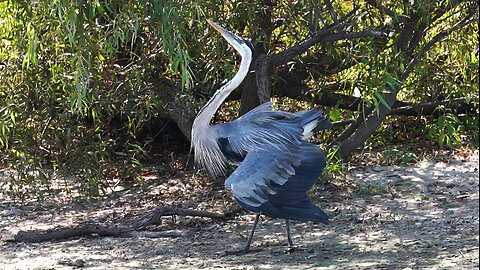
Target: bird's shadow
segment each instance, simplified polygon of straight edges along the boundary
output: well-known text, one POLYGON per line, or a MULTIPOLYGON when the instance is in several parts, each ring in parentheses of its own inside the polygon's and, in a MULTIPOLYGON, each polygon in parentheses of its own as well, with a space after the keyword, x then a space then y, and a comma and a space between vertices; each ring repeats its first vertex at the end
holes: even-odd
POLYGON ((262 249, 250 249, 246 250, 243 249, 239 250, 228 250, 224 252, 223 256, 232 256, 232 255, 236 256, 240 256, 253 253, 257 253, 262 251, 262 249))
MULTIPOLYGON (((224 252, 223 256, 240 256, 248 254, 257 253, 263 251, 262 249, 249 249, 247 250, 241 249, 239 250, 228 250, 224 252)), ((294 246, 290 247, 289 247, 282 251, 272 251, 272 254, 285 254, 300 253, 307 252, 311 253, 314 251, 307 249, 303 248, 294 246)))

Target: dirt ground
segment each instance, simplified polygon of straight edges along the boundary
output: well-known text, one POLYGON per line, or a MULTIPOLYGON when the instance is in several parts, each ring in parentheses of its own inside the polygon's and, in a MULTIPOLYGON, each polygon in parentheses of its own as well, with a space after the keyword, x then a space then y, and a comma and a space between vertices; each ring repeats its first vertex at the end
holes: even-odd
MULTIPOLYGON (((255 234, 253 246, 254 252, 242 256, 226 255, 224 251, 241 248, 255 215, 244 213, 229 221, 221 221, 197 217, 164 217, 161 225, 151 226, 148 230, 172 230, 176 237, 151 238, 140 233, 137 237, 78 237, 60 241, 29 243, 0 242, 0 269, 210 269, 477 269, 479 264, 479 160, 478 151, 472 154, 452 155, 448 159, 425 162, 411 166, 356 166, 351 168, 342 185, 317 185, 310 195, 330 216, 331 225, 293 222, 292 233, 297 249, 288 253, 284 220, 263 218, 255 234)), ((45 229, 70 225, 87 220, 109 222, 130 216, 140 215, 160 204, 212 211, 218 211, 233 204, 220 184, 206 181, 193 174, 180 173, 161 178, 162 170, 152 167, 152 174, 144 176, 157 184, 147 190, 135 189, 120 191, 104 200, 88 204, 78 200, 66 199, 60 186, 58 193, 47 196, 44 201, 18 203, 0 194, 0 233, 5 240, 20 230, 45 229)), ((0 171, 0 178, 6 179, 8 171, 0 171)))

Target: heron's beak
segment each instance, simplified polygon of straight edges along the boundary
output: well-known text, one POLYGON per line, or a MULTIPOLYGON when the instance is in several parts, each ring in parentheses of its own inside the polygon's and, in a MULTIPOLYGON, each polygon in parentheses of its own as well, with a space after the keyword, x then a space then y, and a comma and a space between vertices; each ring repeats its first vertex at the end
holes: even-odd
POLYGON ((207 22, 215 29, 222 34, 222 35, 232 46, 237 47, 234 45, 240 45, 246 42, 241 38, 225 29, 223 27, 216 23, 208 19, 207 18, 207 22))

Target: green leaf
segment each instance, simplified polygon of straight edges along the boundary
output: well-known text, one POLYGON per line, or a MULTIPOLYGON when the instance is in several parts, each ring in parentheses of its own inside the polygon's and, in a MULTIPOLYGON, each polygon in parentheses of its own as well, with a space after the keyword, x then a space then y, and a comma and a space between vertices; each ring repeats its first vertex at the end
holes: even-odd
POLYGON ((445 136, 446 138, 445 133, 444 135, 443 133, 439 135, 439 137, 438 141, 441 148, 443 148, 443 147, 445 140, 445 136))
POLYGON ((328 114, 331 120, 334 121, 338 121, 340 118, 340 111, 336 108, 334 108, 330 110, 328 114))
MULTIPOLYGON (((384 96, 377 91, 375 91, 375 97, 377 97, 383 105, 387 108, 389 109, 387 110, 391 110, 391 108, 388 104, 384 98, 384 96)), ((378 112, 378 105, 376 105, 376 108, 378 112)))
POLYGON ((442 130, 444 127, 445 122, 445 118, 444 116, 440 116, 437 121, 437 125, 439 130, 442 130))

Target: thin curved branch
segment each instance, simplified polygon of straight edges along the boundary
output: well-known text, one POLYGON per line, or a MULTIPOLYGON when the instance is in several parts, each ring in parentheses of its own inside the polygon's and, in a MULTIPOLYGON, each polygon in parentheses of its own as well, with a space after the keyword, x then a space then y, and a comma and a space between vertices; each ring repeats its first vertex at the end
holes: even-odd
POLYGON ((328 10, 331 16, 331 17, 335 24, 337 24, 339 23, 338 16, 330 1, 331 0, 325 0, 325 3, 328 10))
POLYGON ((234 207, 225 211, 224 213, 219 213, 189 209, 171 207, 169 206, 159 206, 154 210, 139 219, 133 218, 124 219, 122 223, 101 223, 94 221, 87 221, 74 226, 62 227, 58 227, 46 230, 36 230, 20 231, 15 235, 4 237, 3 241, 16 242, 42 242, 46 241, 67 239, 73 237, 96 235, 101 236, 126 237, 135 237, 139 236, 155 238, 158 237, 174 237, 185 236, 184 232, 176 230, 160 231, 151 232, 142 230, 149 225, 157 225, 161 223, 161 217, 166 216, 184 216, 205 217, 218 220, 224 220, 232 218, 237 214, 244 210, 240 207, 234 207))
POLYGON ((379 30, 369 29, 357 32, 351 32, 341 31, 337 33, 331 33, 335 30, 341 28, 345 26, 344 24, 339 24, 329 29, 323 30, 318 31, 315 35, 308 39, 280 53, 271 56, 271 64, 274 66, 279 66, 285 64, 295 57, 305 52, 310 48, 320 42, 332 42, 342 40, 350 40, 362 38, 373 37, 383 37, 387 35, 387 33, 379 30))
MULTIPOLYGON (((335 11, 331 5, 330 1, 327 1, 327 7, 330 3, 332 18, 336 18, 333 24, 327 26, 320 30, 316 32, 310 37, 304 40, 298 44, 286 50, 271 57, 271 64, 274 66, 279 66, 284 64, 288 62, 295 57, 305 52, 310 48, 316 44, 320 42, 325 41, 325 38, 335 30, 344 28, 348 25, 343 23, 358 10, 360 6, 354 6, 354 8, 348 13, 339 20, 335 11)), ((364 30, 363 33, 355 34, 350 35, 352 36, 344 35, 343 37, 339 36, 337 37, 338 34, 333 34, 333 36, 329 37, 330 41, 334 41, 342 39, 353 39, 366 36, 377 36, 381 33, 377 33, 376 30, 364 30), (356 34, 359 37, 355 37, 356 34)))
POLYGON ((399 22, 405 22, 409 21, 409 17, 405 15, 396 13, 393 11, 384 6, 377 1, 375 0, 368 0, 367 3, 376 8, 381 12, 389 16, 395 20, 399 22))
POLYGON ((271 65, 276 66, 282 65, 288 62, 295 57, 305 52, 310 48, 316 44, 320 42, 329 34, 335 30, 346 26, 343 24, 339 24, 318 31, 311 36, 311 37, 306 39, 298 44, 280 53, 271 56, 271 65))
POLYGON ((398 79, 402 82, 407 79, 413 68, 423 57, 425 53, 429 51, 434 45, 455 31, 476 20, 474 16, 476 10, 470 10, 469 14, 465 18, 458 22, 448 30, 442 31, 436 35, 428 42, 424 45, 410 62, 403 73, 398 79))

